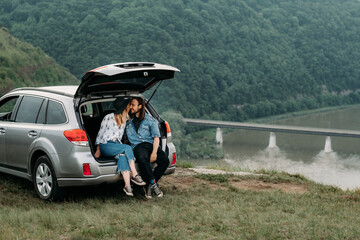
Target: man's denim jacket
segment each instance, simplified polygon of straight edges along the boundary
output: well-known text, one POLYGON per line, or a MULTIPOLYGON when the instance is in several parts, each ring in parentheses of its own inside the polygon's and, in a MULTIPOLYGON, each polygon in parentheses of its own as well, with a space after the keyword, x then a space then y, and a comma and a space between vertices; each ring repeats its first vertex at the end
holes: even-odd
POLYGON ((137 145, 143 142, 153 143, 153 138, 158 137, 160 137, 160 133, 158 125, 158 122, 151 116, 145 113, 145 117, 141 122, 137 133, 134 125, 132 121, 134 119, 129 119, 131 120, 127 121, 126 128, 126 133, 129 141, 130 141, 132 148, 133 148, 137 145))

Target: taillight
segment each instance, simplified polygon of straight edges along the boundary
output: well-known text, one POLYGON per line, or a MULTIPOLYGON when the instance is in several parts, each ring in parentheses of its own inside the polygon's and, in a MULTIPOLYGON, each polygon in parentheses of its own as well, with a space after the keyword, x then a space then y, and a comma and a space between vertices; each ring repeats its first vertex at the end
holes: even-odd
POLYGON ((168 122, 166 120, 165 123, 167 135, 168 138, 171 137, 171 130, 168 122))
POLYGON ((89 163, 85 163, 84 165, 83 163, 83 174, 88 176, 92 174, 91 173, 90 164, 89 163))
POLYGON ((64 136, 71 142, 76 145, 85 146, 89 146, 88 140, 86 134, 84 130, 78 129, 74 129, 72 130, 68 130, 64 131, 64 136))
POLYGON ((176 162, 176 153, 173 153, 172 165, 174 165, 176 162))

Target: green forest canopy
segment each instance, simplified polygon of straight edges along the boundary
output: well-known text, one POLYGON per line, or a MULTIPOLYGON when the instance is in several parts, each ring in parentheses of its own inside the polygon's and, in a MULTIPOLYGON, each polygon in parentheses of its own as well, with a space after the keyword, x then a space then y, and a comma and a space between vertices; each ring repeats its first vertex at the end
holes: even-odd
POLYGON ((67 68, 79 79, 87 70, 110 63, 133 61, 150 61, 173 65, 182 71, 172 80, 164 82, 154 99, 155 106, 162 111, 170 108, 181 113, 186 117, 221 119, 240 121, 247 119, 306 109, 360 102, 360 2, 356 0, 234 0, 135 0, 131 1, 111 0, 98 1, 94 0, 2 0, 0 4, 0 22, 15 36, 41 48, 58 62, 67 68))

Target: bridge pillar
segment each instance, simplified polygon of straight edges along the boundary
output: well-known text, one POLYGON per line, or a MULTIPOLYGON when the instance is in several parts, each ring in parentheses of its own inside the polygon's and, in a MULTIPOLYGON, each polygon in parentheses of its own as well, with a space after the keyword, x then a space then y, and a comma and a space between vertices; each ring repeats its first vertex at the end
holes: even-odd
POLYGON ((221 128, 217 128, 216 131, 216 140, 217 144, 222 144, 223 142, 223 136, 221 128))
POLYGON ((332 137, 328 136, 326 138, 324 150, 325 153, 328 153, 333 151, 331 145, 331 138, 332 137))
POLYGON ((276 136, 275 132, 270 132, 270 135, 268 148, 277 148, 276 143, 276 136))

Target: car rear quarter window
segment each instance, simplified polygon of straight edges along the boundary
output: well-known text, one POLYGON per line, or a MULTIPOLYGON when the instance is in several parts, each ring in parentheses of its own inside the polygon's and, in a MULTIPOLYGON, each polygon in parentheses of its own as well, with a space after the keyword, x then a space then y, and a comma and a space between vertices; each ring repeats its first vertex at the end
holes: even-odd
POLYGON ((65 112, 61 103, 50 100, 49 99, 47 114, 47 119, 46 123, 49 124, 59 124, 66 123, 67 120, 65 112))
POLYGON ((17 101, 19 97, 17 96, 15 97, 11 97, 7 98, 2 101, 1 100, 0 107, 0 121, 6 121, 10 120, 11 116, 17 101))
POLYGON ((47 101, 45 100, 42 104, 37 118, 36 123, 43 124, 45 123, 45 117, 46 111, 47 101))
POLYGON ((41 106, 44 100, 45 99, 37 97, 29 96, 24 96, 19 107, 16 117, 15 121, 17 122, 30 123, 35 123, 41 106))

